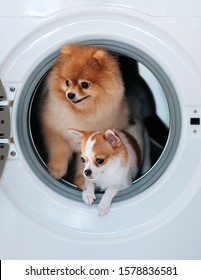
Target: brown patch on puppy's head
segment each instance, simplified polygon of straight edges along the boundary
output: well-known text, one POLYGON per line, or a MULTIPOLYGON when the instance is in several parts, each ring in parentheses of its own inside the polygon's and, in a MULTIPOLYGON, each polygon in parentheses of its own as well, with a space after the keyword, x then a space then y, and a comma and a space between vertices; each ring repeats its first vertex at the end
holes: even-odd
POLYGON ((95 142, 93 146, 94 162, 94 164, 98 165, 97 163, 97 159, 101 159, 104 160, 105 165, 108 161, 117 159, 119 157, 121 158, 121 162, 123 166, 127 163, 128 157, 127 149, 125 147, 119 135, 112 130, 108 129, 110 130, 107 130, 103 133, 94 133, 94 134, 91 138, 91 140, 95 142))

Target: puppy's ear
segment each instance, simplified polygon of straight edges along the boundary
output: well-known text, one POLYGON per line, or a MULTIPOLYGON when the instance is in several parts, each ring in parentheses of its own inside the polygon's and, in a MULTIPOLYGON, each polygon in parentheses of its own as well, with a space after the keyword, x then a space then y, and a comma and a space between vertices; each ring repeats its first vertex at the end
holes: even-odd
POLYGON ((67 128, 67 133, 70 134, 80 140, 85 139, 83 138, 88 138, 90 135, 94 133, 94 131, 89 131, 79 130, 71 128, 69 128, 68 130, 67 128))
POLYGON ((107 130, 105 133, 105 137, 106 139, 112 147, 117 147, 121 146, 122 142, 118 135, 113 131, 111 130, 107 130))
POLYGON ((99 66, 103 66, 107 53, 106 51, 102 49, 98 49, 93 55, 93 57, 96 61, 99 66))
POLYGON ((85 138, 85 133, 86 135, 85 131, 73 129, 69 128, 68 130, 67 128, 67 133, 79 139, 80 141, 84 136, 85 138))

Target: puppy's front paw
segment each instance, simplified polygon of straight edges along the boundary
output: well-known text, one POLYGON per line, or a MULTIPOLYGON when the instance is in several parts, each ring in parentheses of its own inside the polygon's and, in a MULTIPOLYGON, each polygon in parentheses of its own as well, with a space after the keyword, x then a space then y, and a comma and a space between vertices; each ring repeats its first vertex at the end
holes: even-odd
POLYGON ((98 206, 98 215, 101 216, 102 216, 108 213, 110 209, 110 204, 102 202, 100 202, 98 206))
POLYGON ((66 164, 64 164, 60 162, 50 162, 48 165, 48 170, 49 172, 54 178, 59 179, 60 179, 66 174, 67 168, 66 164))
POLYGON ((91 205, 95 200, 96 198, 94 191, 90 190, 84 190, 82 193, 82 197, 84 202, 87 204, 91 205))

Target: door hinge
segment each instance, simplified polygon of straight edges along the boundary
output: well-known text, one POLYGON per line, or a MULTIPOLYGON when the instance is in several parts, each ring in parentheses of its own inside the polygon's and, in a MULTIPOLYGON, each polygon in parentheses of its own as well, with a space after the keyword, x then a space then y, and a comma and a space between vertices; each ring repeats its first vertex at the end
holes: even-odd
POLYGON ((2 174, 5 166, 5 163, 8 157, 10 144, 12 142, 11 132, 11 128, 10 123, 11 125, 10 118, 10 108, 12 104, 12 102, 7 100, 7 97, 2 83, 0 79, 0 178, 2 174))

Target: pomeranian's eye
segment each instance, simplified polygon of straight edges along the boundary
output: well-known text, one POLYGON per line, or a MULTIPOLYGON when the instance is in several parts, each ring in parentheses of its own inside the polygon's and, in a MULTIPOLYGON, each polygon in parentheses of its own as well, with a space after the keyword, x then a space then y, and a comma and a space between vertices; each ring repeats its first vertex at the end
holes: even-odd
POLYGON ((83 163, 85 163, 85 159, 82 157, 80 158, 83 163))
POLYGON ((86 89, 89 88, 90 84, 91 83, 85 82, 81 82, 81 84, 82 88, 86 89))
POLYGON ((70 80, 66 80, 66 85, 69 86, 70 86, 71 82, 70 80))
POLYGON ((97 158, 96 161, 98 164, 103 164, 105 160, 100 158, 97 158))

